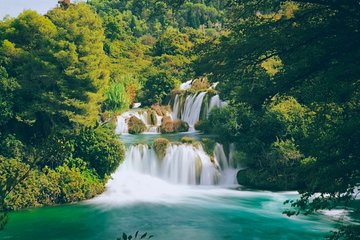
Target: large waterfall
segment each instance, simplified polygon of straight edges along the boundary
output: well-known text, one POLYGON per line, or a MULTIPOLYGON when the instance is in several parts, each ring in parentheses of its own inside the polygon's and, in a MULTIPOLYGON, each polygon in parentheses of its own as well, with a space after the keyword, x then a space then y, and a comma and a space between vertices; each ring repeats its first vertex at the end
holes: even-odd
POLYGON ((200 186, 207 187, 216 185, 227 186, 236 186, 236 166, 233 165, 230 158, 231 152, 227 158, 222 144, 216 144, 213 155, 206 154, 201 145, 197 145, 176 143, 172 143, 167 147, 165 156, 160 160, 155 151, 150 145, 144 144, 138 144, 130 146, 127 150, 124 162, 116 171, 107 185, 107 191, 94 201, 103 202, 121 202, 154 201, 158 202, 164 198, 178 196, 183 196, 197 190, 198 188, 192 190, 188 187, 195 186, 200 186))
POLYGON ((193 185, 215 185, 220 183, 228 185, 232 185, 236 183, 235 178, 225 182, 224 175, 224 171, 231 169, 236 169, 235 167, 226 156, 222 144, 216 144, 213 156, 208 156, 205 152, 200 144, 193 145, 189 144, 172 143, 167 148, 164 158, 160 159, 155 152, 153 148, 145 144, 141 144, 133 145, 128 148, 124 162, 115 175, 124 173, 125 172, 135 172, 152 176, 174 184, 193 185))

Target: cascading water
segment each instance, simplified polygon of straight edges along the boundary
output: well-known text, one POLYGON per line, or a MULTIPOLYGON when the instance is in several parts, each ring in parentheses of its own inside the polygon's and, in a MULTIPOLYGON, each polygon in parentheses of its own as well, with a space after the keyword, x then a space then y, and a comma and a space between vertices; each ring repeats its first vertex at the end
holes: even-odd
POLYGON ((189 131, 194 131, 195 129, 194 128, 195 124, 199 121, 200 117, 201 108, 202 106, 203 100, 206 94, 206 92, 200 92, 199 94, 195 94, 187 96, 185 101, 184 108, 181 115, 181 120, 182 120, 188 123, 190 128, 189 131))
POLYGON ((117 125, 115 131, 118 134, 127 134, 128 132, 128 120, 133 116, 139 119, 145 124, 146 128, 147 129, 145 133, 157 133, 163 117, 158 115, 156 115, 157 120, 157 124, 156 125, 152 125, 148 123, 148 112, 144 110, 140 109, 136 110, 132 110, 125 112, 119 116, 117 118, 117 125))
POLYGON ((205 153, 201 145, 197 146, 196 147, 190 144, 178 144, 174 143, 169 145, 166 150, 166 153, 163 159, 160 159, 152 148, 145 144, 141 144, 130 146, 126 155, 125 161, 115 175, 120 175, 125 172, 135 172, 152 176, 174 184, 193 185, 216 185, 223 174, 222 170, 230 169, 227 163, 226 167, 220 167, 218 160, 223 164, 228 162, 221 144, 217 144, 214 151, 214 157, 213 159, 205 153))
POLYGON ((180 119, 188 123, 190 127, 189 131, 195 131, 194 127, 197 122, 203 118, 207 118, 209 114, 214 108, 219 108, 227 106, 227 102, 222 101, 218 95, 211 96, 209 100, 207 97, 208 92, 201 92, 199 93, 195 93, 189 94, 185 96, 184 95, 176 94, 174 98, 173 97, 172 111, 171 115, 173 119, 180 119))
POLYGON ((127 150, 124 162, 116 171, 107 185, 107 189, 106 193, 100 196, 96 201, 113 201, 117 199, 124 201, 151 201, 153 198, 157 200, 167 195, 180 195, 189 193, 189 187, 197 185, 204 186, 224 185, 229 186, 236 184, 236 178, 233 172, 238 170, 231 167, 221 144, 216 144, 214 151, 213 158, 206 154, 201 145, 170 143, 166 150, 165 155, 161 160, 157 155, 154 149, 150 146, 146 144, 139 144, 130 146, 127 150), (229 176, 229 170, 233 171, 229 176))

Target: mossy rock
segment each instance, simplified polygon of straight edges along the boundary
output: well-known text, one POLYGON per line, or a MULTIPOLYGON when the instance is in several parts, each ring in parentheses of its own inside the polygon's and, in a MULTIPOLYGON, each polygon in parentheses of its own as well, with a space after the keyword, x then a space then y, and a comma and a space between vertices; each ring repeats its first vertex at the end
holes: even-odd
POLYGON ((164 116, 162 120, 162 122, 160 128, 161 133, 174 133, 175 131, 173 122, 170 117, 166 116, 164 116))
POLYGON ((134 116, 131 116, 129 120, 128 121, 128 132, 131 134, 138 134, 144 132, 146 130, 146 126, 141 120, 134 116))
POLYGON ((156 138, 154 142, 154 149, 159 159, 161 160, 165 157, 166 153, 166 150, 170 143, 170 141, 168 139, 164 138, 156 138))
POLYGON ((216 143, 217 142, 213 140, 208 138, 202 138, 201 141, 201 143, 205 152, 209 155, 211 156, 213 155, 216 143))
POLYGON ((151 106, 151 109, 155 111, 157 115, 162 116, 164 116, 162 108, 159 104, 155 104, 151 106))
POLYGON ((197 141, 193 138, 187 137, 182 137, 181 140, 182 143, 193 144, 197 141))
POLYGON ((201 120, 197 122, 194 127, 196 130, 206 132, 206 133, 211 132, 210 126, 210 122, 207 120, 201 120))
POLYGON ((191 90, 199 91, 204 90, 206 90, 210 88, 210 83, 208 81, 207 77, 203 77, 201 78, 195 79, 192 83, 191 90))
POLYGON ((189 126, 188 123, 181 120, 174 120, 173 123, 175 132, 187 132, 189 130, 189 126))
POLYGON ((157 125, 157 114, 155 110, 149 109, 147 112, 147 121, 149 125, 157 125))
POLYGON ((179 120, 174 120, 173 122, 169 116, 164 116, 162 120, 162 125, 161 123, 160 129, 161 133, 169 133, 184 132, 188 131, 189 127, 189 126, 186 122, 179 120))

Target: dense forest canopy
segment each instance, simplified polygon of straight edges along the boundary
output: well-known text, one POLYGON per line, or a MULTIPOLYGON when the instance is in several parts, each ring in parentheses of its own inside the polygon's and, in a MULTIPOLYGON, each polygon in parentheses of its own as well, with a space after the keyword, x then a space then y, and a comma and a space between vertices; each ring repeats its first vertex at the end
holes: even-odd
MULTIPOLYGON (((0 201, 2 210, 76 201, 92 197, 102 192, 109 176, 123 159, 123 147, 113 134, 113 117, 127 109, 136 101, 148 106, 155 104, 167 104, 166 99, 181 83, 193 78, 206 76, 211 83, 219 82, 216 88, 222 99, 229 101, 228 107, 214 109, 207 119, 196 125, 200 130, 216 134, 222 143, 236 143, 236 158, 246 169, 238 173, 238 183, 256 188, 275 190, 297 190, 302 194, 300 199, 292 202, 288 214, 309 213, 321 209, 344 208, 359 209, 353 206, 360 182, 360 67, 360 1, 306 0, 282 1, 258 0, 243 1, 197 0, 163 1, 155 0, 92 0, 84 3, 59 6, 42 16, 33 11, 25 11, 16 18, 7 18, 0 22, 0 201)), ((354 240, 359 230, 358 224, 342 228, 331 237, 335 239, 344 236, 354 240)))
MULTIPOLYGON (((360 6, 358 1, 313 1, 234 1, 231 6, 230 16, 227 26, 231 33, 223 37, 219 43, 204 45, 197 68, 197 72, 208 74, 210 79, 215 82, 219 81, 219 89, 223 98, 231 101, 228 109, 218 110, 211 115, 208 123, 203 123, 204 128, 213 129, 219 134, 226 132, 225 138, 237 142, 240 157, 249 168, 239 173, 238 177, 240 182, 263 188, 267 187, 297 189, 303 194, 300 200, 292 203, 301 211, 308 213, 314 210, 349 204, 357 195, 360 173, 359 120, 360 40, 360 6), (319 197, 313 198, 313 194, 321 192, 319 197), (214 128, 224 122, 221 128, 214 128)), ((353 239, 356 233, 347 239, 353 239)))

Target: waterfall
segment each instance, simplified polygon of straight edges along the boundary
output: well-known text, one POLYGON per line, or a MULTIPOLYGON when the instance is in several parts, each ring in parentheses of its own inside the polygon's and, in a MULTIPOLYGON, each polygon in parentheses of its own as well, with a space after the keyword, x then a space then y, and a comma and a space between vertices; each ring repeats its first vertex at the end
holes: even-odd
POLYGON ((150 125, 148 122, 148 113, 146 110, 138 109, 134 109, 123 113, 119 116, 117 118, 117 125, 115 131, 118 134, 127 134, 128 132, 128 120, 133 116, 134 116, 139 119, 145 124, 146 128, 147 129, 145 133, 158 133, 159 131, 159 127, 161 123, 163 117, 162 116, 156 115, 157 120, 157 124, 155 125, 150 125))
POLYGON ((125 161, 121 167, 121 171, 124 172, 130 171, 148 175, 165 180, 169 183, 187 185, 215 185, 218 181, 221 174, 217 162, 212 162, 210 157, 205 153, 201 146, 195 147, 190 144, 170 144, 166 150, 165 158, 159 159, 154 150, 147 145, 143 144, 130 146, 126 154, 125 161))
POLYGON ((174 100, 173 109, 172 107, 172 112, 171 114, 173 119, 178 119, 179 117, 180 101, 180 97, 177 93, 174 100))
MULTIPOLYGON (((145 144, 132 145, 128 149, 126 154, 124 163, 119 168, 113 177, 115 182, 118 175, 127 175, 130 173, 135 173, 153 177, 163 180, 168 183, 184 185, 202 185, 233 184, 237 181, 235 175, 227 176, 229 170, 237 170, 223 163, 228 162, 221 144, 216 144, 214 152, 214 158, 212 158, 206 154, 201 145, 196 146, 196 147, 191 144, 184 144, 172 143, 167 147, 165 156, 163 159, 159 159, 153 148, 145 144), (231 179, 225 181, 223 179, 231 179)), ((142 178, 141 176, 137 178, 142 178)))
POLYGON ((198 122, 200 118, 200 114, 203 101, 204 98, 206 94, 206 92, 200 92, 199 94, 195 94, 189 95, 187 96, 185 101, 184 108, 182 111, 181 116, 181 120, 182 120, 188 123, 190 127, 189 131, 194 131, 194 125, 198 122))
POLYGON ((198 93, 194 93, 186 94, 185 96, 177 93, 173 99, 172 106, 172 111, 171 115, 173 119, 180 119, 188 123, 190 127, 188 131, 195 131, 194 127, 197 122, 202 119, 207 118, 209 114, 214 108, 219 108, 227 106, 227 102, 221 100, 218 94, 210 97, 207 92, 200 92, 198 93))

